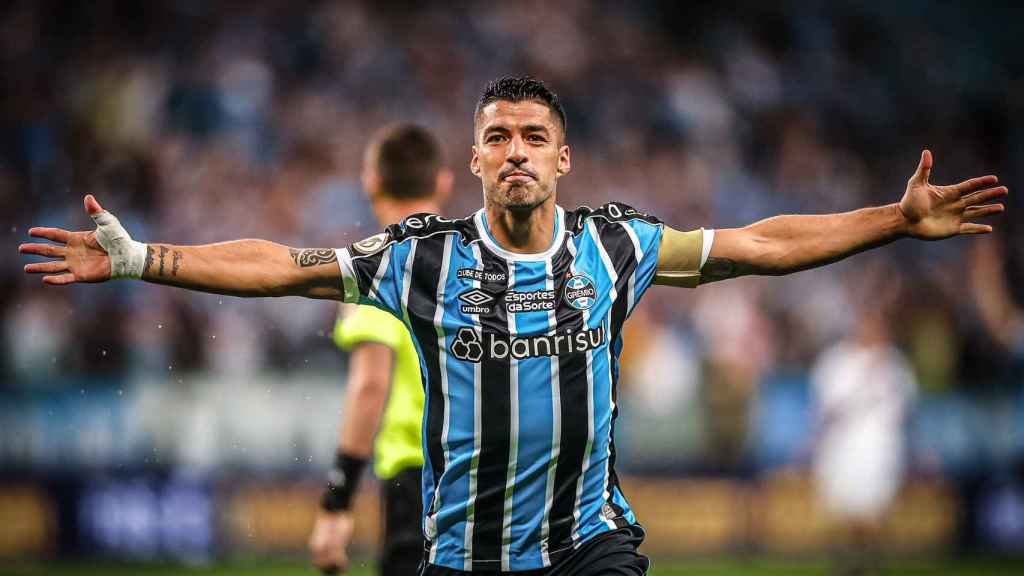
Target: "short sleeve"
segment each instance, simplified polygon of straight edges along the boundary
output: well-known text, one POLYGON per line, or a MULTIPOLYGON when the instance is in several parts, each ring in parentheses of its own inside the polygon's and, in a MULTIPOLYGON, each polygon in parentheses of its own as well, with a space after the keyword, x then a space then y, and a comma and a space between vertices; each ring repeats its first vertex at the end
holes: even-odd
POLYGON ((349 306, 344 306, 335 325, 333 337, 336 345, 343 350, 350 350, 361 343, 378 343, 397 350, 402 343, 405 332, 405 326, 390 314, 371 306, 349 306))
POLYGON ((570 229, 578 230, 597 241, 607 272, 608 281, 614 281, 615 294, 626 304, 625 311, 628 315, 653 281, 657 268, 659 249, 664 228, 660 220, 622 203, 612 202, 593 210, 584 207, 575 212, 578 223, 570 223, 570 229))
POLYGON ((399 318, 403 316, 401 306, 401 290, 405 260, 409 257, 407 244, 395 242, 392 230, 390 226, 388 231, 354 243, 347 248, 337 250, 337 256, 341 269, 344 293, 344 302, 354 304, 367 304, 386 310, 399 318))
POLYGON ((635 251, 637 262, 635 270, 634 285, 635 298, 637 302, 653 282, 657 271, 657 266, 662 239, 665 228, 663 224, 652 219, 642 219, 638 218, 623 222, 622 225, 628 229, 631 240, 635 240, 635 251))

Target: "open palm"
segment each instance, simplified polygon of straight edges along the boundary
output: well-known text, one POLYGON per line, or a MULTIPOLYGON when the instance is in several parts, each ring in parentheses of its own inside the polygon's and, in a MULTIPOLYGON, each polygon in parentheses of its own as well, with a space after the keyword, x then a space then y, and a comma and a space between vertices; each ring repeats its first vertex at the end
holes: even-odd
POLYGON ((933 185, 928 181, 933 163, 931 152, 924 149, 917 171, 910 179, 904 196, 898 206, 910 225, 909 232, 911 236, 926 240, 937 240, 961 234, 980 234, 992 232, 992 226, 977 223, 976 219, 1004 212, 1004 204, 985 204, 990 201, 1008 195, 1006 186, 992 187, 999 181, 996 176, 991 175, 970 179, 953 185, 943 186, 933 185))
MULTIPOLYGON (((57 243, 29 243, 18 246, 21 254, 32 254, 47 257, 54 260, 29 264, 24 267, 25 272, 46 274, 43 278, 43 283, 61 285, 79 282, 101 282, 109 280, 111 276, 111 266, 110 257, 97 241, 95 231, 86 231, 73 232, 57 228, 46 228, 38 227, 29 229, 29 236, 46 239, 57 243)), ((85 199, 85 211, 91 215, 100 213, 103 209, 90 194, 85 199)))

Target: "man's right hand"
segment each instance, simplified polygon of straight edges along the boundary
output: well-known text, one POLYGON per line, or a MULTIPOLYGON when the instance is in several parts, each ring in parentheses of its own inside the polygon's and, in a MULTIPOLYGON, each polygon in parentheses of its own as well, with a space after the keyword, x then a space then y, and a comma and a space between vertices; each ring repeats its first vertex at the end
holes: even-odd
MULTIPOLYGON (((44 228, 36 227, 29 230, 29 236, 50 240, 58 244, 27 243, 19 246, 19 252, 23 254, 32 254, 52 258, 51 261, 28 264, 24 267, 25 272, 46 274, 42 279, 45 284, 62 285, 78 282, 103 282, 111 279, 111 261, 106 251, 102 248, 97 240, 95 231, 83 232, 72 232, 58 228, 44 228)), ((103 210, 93 196, 87 195, 84 201, 86 212, 91 216, 101 214, 103 210)))
POLYGON ((329 512, 321 510, 318 514, 309 543, 313 563, 323 574, 339 574, 347 571, 349 567, 347 549, 352 537, 354 524, 351 512, 329 512))

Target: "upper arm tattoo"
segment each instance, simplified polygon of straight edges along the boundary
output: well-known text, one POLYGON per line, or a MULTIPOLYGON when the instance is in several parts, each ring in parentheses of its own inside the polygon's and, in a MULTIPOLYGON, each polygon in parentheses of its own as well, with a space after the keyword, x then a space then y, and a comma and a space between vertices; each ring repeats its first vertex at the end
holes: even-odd
POLYGON ((703 284, 733 278, 742 275, 747 272, 742 271, 740 266, 733 260, 726 258, 709 257, 701 269, 701 276, 700 283, 703 284))
POLYGON ((325 264, 337 261, 337 256, 335 250, 331 249, 298 249, 290 248, 289 252, 296 265, 300 267, 308 267, 325 264))

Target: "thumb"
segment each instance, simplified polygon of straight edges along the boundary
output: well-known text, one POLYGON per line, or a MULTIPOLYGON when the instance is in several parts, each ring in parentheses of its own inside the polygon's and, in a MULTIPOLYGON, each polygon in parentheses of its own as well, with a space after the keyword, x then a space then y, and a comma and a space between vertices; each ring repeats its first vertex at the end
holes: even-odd
POLYGON ((933 158, 931 152, 927 149, 922 151, 920 163, 913 177, 914 180, 922 184, 927 184, 929 180, 931 169, 933 165, 933 158))
POLYGON ((93 216, 101 213, 103 209, 93 195, 90 194, 85 196, 84 201, 84 206, 86 211, 88 215, 93 216))

